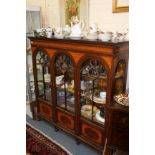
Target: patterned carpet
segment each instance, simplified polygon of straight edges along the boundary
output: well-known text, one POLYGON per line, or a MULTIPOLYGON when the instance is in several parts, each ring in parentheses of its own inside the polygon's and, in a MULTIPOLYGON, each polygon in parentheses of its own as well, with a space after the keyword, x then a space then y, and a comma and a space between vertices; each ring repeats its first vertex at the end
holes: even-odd
POLYGON ((49 138, 44 134, 40 131, 33 127, 29 124, 27 122, 26 127, 26 151, 28 155, 30 154, 31 155, 72 155, 69 151, 59 144, 55 142, 55 141, 50 138, 49 138))

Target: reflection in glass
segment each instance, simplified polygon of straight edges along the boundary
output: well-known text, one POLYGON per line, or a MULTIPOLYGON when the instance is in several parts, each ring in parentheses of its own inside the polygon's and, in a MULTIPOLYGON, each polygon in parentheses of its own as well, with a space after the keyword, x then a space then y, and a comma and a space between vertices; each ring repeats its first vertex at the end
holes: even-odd
POLYGON ((67 56, 63 54, 62 54, 58 56, 57 55, 55 62, 56 81, 57 93, 57 104, 58 106, 66 109, 70 111, 74 112, 75 99, 74 92, 74 80, 73 65, 70 58, 67 56))
POLYGON ((80 81, 81 99, 80 98, 81 106, 81 116, 86 118, 90 120, 100 124, 104 124, 105 121, 104 116, 104 104, 106 104, 106 100, 107 82, 107 73, 105 68, 101 63, 100 61, 96 59, 91 58, 86 60, 83 64, 80 71, 81 72, 80 75, 81 83, 80 81))
MULTIPOLYGON (((51 101, 51 85, 50 70, 50 66, 49 59, 47 54, 41 51, 38 51, 37 55, 36 56, 36 65, 37 75, 38 89, 39 97, 45 100, 49 101, 51 101)), ((52 102, 48 102, 50 103, 52 102)))
POLYGON ((116 69, 115 78, 115 93, 113 94, 117 95, 123 93, 123 92, 125 88, 124 89, 125 85, 124 82, 125 78, 124 80, 125 76, 125 72, 126 66, 125 61, 122 60, 120 61, 119 62, 116 69))

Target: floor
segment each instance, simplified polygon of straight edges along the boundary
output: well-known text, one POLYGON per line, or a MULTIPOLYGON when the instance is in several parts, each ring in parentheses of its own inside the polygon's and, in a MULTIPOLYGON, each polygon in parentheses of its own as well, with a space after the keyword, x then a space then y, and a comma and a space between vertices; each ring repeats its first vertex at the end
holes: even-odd
POLYGON ((65 133, 65 132, 59 130, 58 132, 55 131, 53 127, 53 126, 48 123, 44 121, 34 121, 31 117, 31 111, 30 113, 29 108, 27 105, 27 112, 28 110, 27 114, 28 114, 26 117, 27 122, 34 126, 36 128, 44 133, 53 139, 58 143, 62 145, 67 149, 74 155, 100 155, 103 153, 98 152, 94 149, 92 148, 88 145, 81 142, 80 145, 77 145, 74 137, 70 135, 65 133))

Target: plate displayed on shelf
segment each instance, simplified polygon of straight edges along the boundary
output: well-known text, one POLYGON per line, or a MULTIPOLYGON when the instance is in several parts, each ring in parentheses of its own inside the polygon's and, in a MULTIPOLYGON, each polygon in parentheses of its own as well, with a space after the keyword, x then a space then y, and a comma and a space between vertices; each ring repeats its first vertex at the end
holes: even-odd
POLYGON ((86 38, 84 39, 93 40, 91 41, 96 40, 98 39, 98 36, 96 35, 90 34, 84 37, 86 38))
MULTIPOLYGON (((92 115, 92 105, 83 105, 81 108, 81 115, 87 118, 91 119, 92 115)), ((100 110, 95 106, 93 106, 93 112, 94 114, 100 110)))
POLYGON ((56 79, 56 84, 59 85, 63 84, 63 81, 64 75, 60 75, 62 76, 57 76, 56 79))
POLYGON ((64 35, 62 34, 55 34, 55 38, 59 39, 63 39, 64 37, 64 35))
POLYGON ((75 98, 76 97, 72 96, 67 98, 67 102, 71 103, 72 104, 76 103, 75 102, 75 98))
POLYGON ((129 99, 128 94, 120 94, 115 96, 114 95, 114 100, 119 104, 123 105, 124 106, 129 106, 129 99))
POLYGON ((80 36, 75 36, 69 35, 71 36, 66 36, 66 38, 68 38, 76 40, 79 40, 84 37, 82 35, 80 36))
POLYGON ((104 98, 102 98, 94 96, 93 99, 92 98, 92 96, 90 96, 90 99, 93 100, 95 103, 104 104, 106 103, 106 97, 104 98))
POLYGON ((104 118, 100 116, 100 112, 99 110, 96 114, 96 120, 97 120, 103 123, 105 122, 105 119, 104 118))

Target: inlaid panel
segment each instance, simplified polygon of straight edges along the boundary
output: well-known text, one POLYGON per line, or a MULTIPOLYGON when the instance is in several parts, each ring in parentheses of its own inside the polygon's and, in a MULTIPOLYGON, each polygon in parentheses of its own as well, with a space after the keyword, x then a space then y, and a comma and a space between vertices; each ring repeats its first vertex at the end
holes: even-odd
POLYGON ((99 144, 102 144, 103 134, 102 135, 103 131, 101 129, 94 127, 91 126, 85 123, 82 123, 81 127, 82 133, 82 135, 89 139, 90 139, 99 144))
POLYGON ((49 119, 52 119, 52 106, 49 105, 43 102, 39 102, 39 104, 40 114, 45 117, 49 119))
POLYGON ((58 123, 59 123, 64 126, 72 130, 74 129, 74 118, 73 117, 66 114, 62 112, 58 111, 58 123))
POLYGON ((99 46, 92 46, 92 44, 86 45, 88 44, 82 45, 83 44, 78 45, 80 44, 63 43, 59 43, 49 42, 51 43, 47 42, 49 43, 45 42, 41 42, 35 41, 36 42, 31 42, 32 46, 40 46, 48 48, 52 47, 53 48, 58 48, 56 49, 60 48, 66 50, 85 51, 94 52, 95 50, 95 53, 103 53, 112 54, 113 52, 112 46, 111 48, 109 45, 109 47, 101 45, 99 46))

